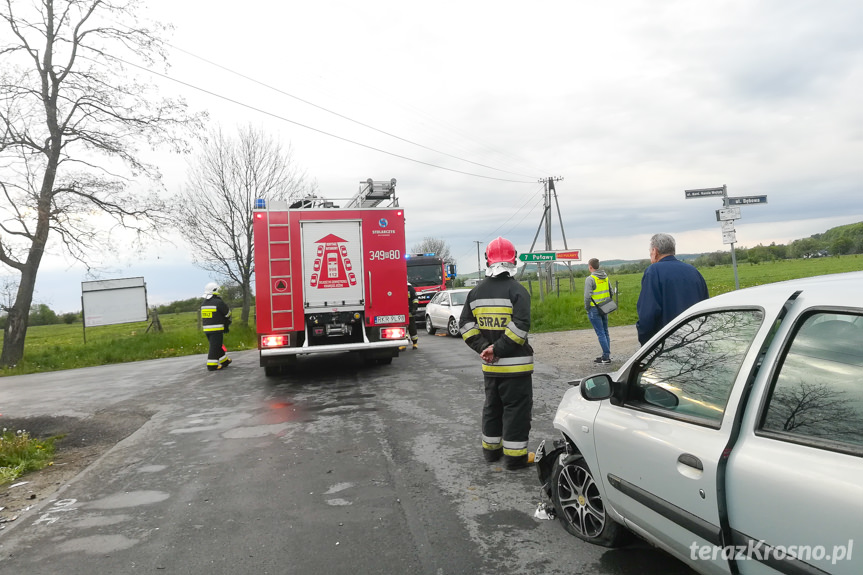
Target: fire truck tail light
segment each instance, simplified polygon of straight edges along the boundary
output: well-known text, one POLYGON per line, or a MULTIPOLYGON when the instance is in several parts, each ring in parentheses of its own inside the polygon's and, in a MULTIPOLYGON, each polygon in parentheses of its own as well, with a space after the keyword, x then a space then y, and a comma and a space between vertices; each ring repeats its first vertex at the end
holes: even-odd
POLYGON ((265 335, 261 337, 261 348, 267 348, 284 347, 288 345, 288 335, 265 335))
POLYGON ((406 336, 406 329, 403 327, 390 327, 386 328, 381 328, 381 339, 404 339, 406 336))

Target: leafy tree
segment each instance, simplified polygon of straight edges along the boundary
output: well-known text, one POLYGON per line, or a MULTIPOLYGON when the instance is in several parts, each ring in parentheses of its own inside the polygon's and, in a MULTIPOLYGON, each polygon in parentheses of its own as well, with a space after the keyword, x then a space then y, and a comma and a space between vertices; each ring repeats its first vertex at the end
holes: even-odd
POLYGON ((242 291, 241 323, 247 324, 251 305, 251 278, 254 272, 252 219, 255 199, 290 200, 314 194, 318 187, 295 164, 290 147, 284 149, 278 141, 251 127, 239 129, 238 137, 229 137, 219 129, 212 132, 206 144, 190 164, 188 183, 181 193, 173 219, 187 243, 191 246, 196 265, 214 274, 224 282, 236 284, 242 291))
POLYGON ((29 324, 35 326, 51 325, 59 322, 57 314, 46 304, 34 304, 31 309, 29 316, 29 324))
POLYGON ((788 251, 787 247, 783 244, 778 245, 774 242, 767 246, 773 260, 786 259, 788 251))
POLYGON ((445 240, 431 237, 425 237, 422 241, 414 245, 411 249, 411 253, 434 253, 446 263, 455 263, 449 247, 445 240))
POLYGON ((820 242, 813 237, 794 240, 789 247, 789 255, 794 258, 799 258, 808 257, 820 249, 820 242))
POLYGON ((70 324, 74 323, 80 319, 79 313, 68 312, 61 315, 60 318, 61 321, 66 324, 70 324))
POLYGON ((164 305, 156 306, 157 313, 162 314, 190 312, 196 311, 200 308, 203 297, 197 297, 172 302, 164 305))
POLYGON ((841 236, 831 242, 831 252, 835 255, 851 254, 854 246, 853 240, 847 236, 841 236))
POLYGON ((141 3, 136 0, 44 0, 29 2, 4 1, 0 6, 0 98, 4 103, 0 115, 0 192, 6 201, 0 201, 0 262, 18 278, 14 302, 3 308, 8 314, 0 365, 15 365, 22 357, 37 273, 51 238, 73 257, 86 264, 86 255, 113 245, 109 238, 112 230, 133 230, 137 239, 157 231, 162 205, 155 193, 129 190, 131 182, 158 182, 158 169, 141 161, 137 146, 143 142, 153 147, 165 143, 177 150, 183 149, 185 129, 198 125, 200 118, 188 115, 184 102, 158 98, 152 85, 135 79, 129 69, 138 65, 150 67, 166 62, 162 36, 166 28, 137 17, 141 3))

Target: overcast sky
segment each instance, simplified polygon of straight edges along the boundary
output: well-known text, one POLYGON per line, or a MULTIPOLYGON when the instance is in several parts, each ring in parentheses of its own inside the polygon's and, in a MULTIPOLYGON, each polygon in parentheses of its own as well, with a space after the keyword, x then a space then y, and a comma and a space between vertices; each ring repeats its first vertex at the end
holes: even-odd
MULTIPOLYGON (((528 251, 542 217, 542 177, 560 177, 556 187, 568 247, 583 249, 583 259, 646 259, 649 235, 662 231, 676 236, 679 254, 726 250, 714 211, 722 206, 718 198, 685 199, 684 190, 727 185, 730 196, 767 195, 768 204, 744 207, 736 228, 737 246, 788 242, 863 219, 863 3, 858 1, 658 1, 577 2, 443 1, 427 3, 396 1, 232 2, 214 0, 204 3, 149 0, 153 15, 175 25, 171 77, 190 85, 161 81, 165 95, 182 94, 194 110, 208 110, 212 124, 230 131, 247 124, 260 127, 293 148, 295 161, 317 180, 323 196, 352 197, 362 180, 396 178, 398 199, 407 216, 408 249, 429 235, 447 241, 462 273, 477 270, 477 240, 484 244, 500 234, 514 242, 520 252, 528 251)), ((151 305, 198 296, 209 277, 192 266, 184 246, 152 246, 144 255, 108 266, 99 278, 145 276, 151 305)), ((39 274, 36 299, 61 312, 80 309, 82 271, 55 258, 39 274)), ((169 194, 185 182, 186 159, 165 155, 159 159, 169 194)), ((554 249, 564 249, 556 208, 552 211, 554 249)))

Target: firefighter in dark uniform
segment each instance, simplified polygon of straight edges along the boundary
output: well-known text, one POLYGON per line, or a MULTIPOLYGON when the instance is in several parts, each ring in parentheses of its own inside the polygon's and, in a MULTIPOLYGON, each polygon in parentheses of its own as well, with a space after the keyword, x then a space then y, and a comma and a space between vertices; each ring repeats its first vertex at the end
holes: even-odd
POLYGON ((207 369, 211 371, 221 370, 229 365, 232 361, 227 355, 227 351, 223 344, 224 334, 228 332, 231 322, 231 311, 227 305, 219 296, 220 287, 215 282, 210 282, 205 287, 204 301, 200 307, 203 330, 209 342, 209 348, 207 362, 207 369))
POLYGON ((413 350, 418 348, 418 335, 415 315, 417 311, 419 302, 417 292, 410 282, 407 282, 409 306, 409 323, 408 328, 413 350))
POLYGON ((482 447, 485 460, 491 462, 502 459, 506 469, 519 469, 529 465, 528 438, 531 426, 533 351, 528 342, 531 315, 529 292, 513 277, 516 269, 516 251, 513 244, 504 238, 499 237, 488 244, 486 251, 486 278, 470 291, 460 317, 460 331, 465 342, 481 356, 484 377, 485 399, 482 415, 482 447))

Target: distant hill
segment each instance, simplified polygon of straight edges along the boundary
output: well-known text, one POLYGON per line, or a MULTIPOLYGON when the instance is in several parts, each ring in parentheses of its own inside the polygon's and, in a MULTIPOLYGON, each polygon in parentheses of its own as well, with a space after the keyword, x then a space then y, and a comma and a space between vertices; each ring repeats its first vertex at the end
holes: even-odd
MULTIPOLYGON (((813 254, 841 255, 863 253, 863 221, 832 228, 822 233, 794 240, 788 245, 780 245, 746 247, 737 245, 734 250, 738 261, 747 261, 750 252, 752 252, 751 262, 763 261, 767 256, 777 259, 790 258, 806 258, 813 254), (768 256, 764 255, 766 249, 768 256)), ((690 254, 675 254, 678 259, 699 265, 714 265, 718 263, 725 263, 720 256, 730 257, 730 248, 721 251, 690 254)), ((611 270, 622 266, 633 267, 645 267, 649 261, 645 258, 638 260, 602 260, 602 268, 611 270)), ((587 270, 587 262, 572 263, 572 269, 577 272, 587 270)), ((568 270, 566 263, 554 262, 554 273, 568 270)), ((538 266, 534 263, 526 263, 524 273, 536 273, 538 266)), ((477 277, 476 271, 458 273, 461 278, 477 277)))

